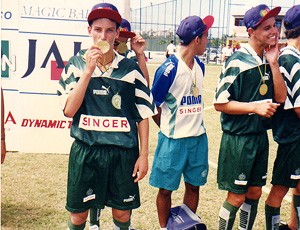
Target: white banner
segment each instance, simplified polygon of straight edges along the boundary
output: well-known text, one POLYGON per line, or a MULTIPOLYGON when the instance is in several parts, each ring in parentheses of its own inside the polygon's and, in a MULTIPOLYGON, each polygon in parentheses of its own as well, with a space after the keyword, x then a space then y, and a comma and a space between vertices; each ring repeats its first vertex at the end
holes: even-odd
POLYGON ((70 0, 56 1, 21 0, 15 1, 2 0, 1 34, 1 84, 4 91, 6 143, 8 151, 48 153, 68 153, 72 140, 70 132, 71 119, 64 117, 56 92, 61 71, 68 60, 81 49, 88 48, 90 41, 87 30, 88 25, 86 19, 91 7, 100 1, 89 1, 88 4, 84 1, 70 0))

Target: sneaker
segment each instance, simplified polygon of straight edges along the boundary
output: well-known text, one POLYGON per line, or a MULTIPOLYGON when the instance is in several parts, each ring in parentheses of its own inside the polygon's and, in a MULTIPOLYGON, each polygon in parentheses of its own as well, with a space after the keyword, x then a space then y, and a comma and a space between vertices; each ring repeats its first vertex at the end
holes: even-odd
POLYGON ((89 227, 89 230, 99 230, 100 229, 97 225, 93 225, 89 227))
POLYGON ((280 221, 279 228, 279 230, 291 230, 286 222, 282 221, 280 221))

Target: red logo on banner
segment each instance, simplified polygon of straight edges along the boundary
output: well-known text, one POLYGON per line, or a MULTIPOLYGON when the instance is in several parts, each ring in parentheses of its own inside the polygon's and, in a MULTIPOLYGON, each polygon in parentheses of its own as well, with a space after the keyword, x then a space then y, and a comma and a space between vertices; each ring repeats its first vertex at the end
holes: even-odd
MULTIPOLYGON (((58 68, 57 66, 57 62, 55 61, 51 61, 51 80, 59 80, 62 72, 63 70, 63 68, 58 68)), ((68 64, 67 63, 67 61, 64 61, 64 65, 68 64)))

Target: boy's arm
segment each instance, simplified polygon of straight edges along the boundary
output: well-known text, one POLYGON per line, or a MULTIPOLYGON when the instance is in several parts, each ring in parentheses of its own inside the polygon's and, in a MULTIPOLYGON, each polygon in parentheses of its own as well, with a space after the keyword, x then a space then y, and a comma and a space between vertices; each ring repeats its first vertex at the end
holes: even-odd
POLYGON ((264 117, 270 118, 269 117, 273 116, 277 108, 280 104, 267 102, 263 102, 259 103, 255 102, 248 102, 250 103, 245 102, 231 101, 227 103, 215 103, 214 105, 216 110, 222 112, 229 114, 238 115, 248 114, 252 114, 254 113, 264 117))
POLYGON ((300 107, 296 108, 294 108, 294 110, 300 120, 300 107))
POLYGON ((146 64, 144 51, 146 46, 146 42, 145 41, 140 35, 136 35, 135 37, 131 39, 131 46, 136 55, 138 63, 139 66, 149 86, 149 73, 146 64))
POLYGON ((157 107, 157 109, 158 113, 152 117, 157 126, 160 127, 161 112, 161 108, 159 107, 157 107))
POLYGON ((148 150, 149 130, 149 122, 148 118, 144 119, 138 123, 139 145, 140 143, 139 153, 139 157, 135 164, 134 170, 132 175, 133 177, 137 176, 134 182, 138 182, 146 176, 148 169, 148 154, 149 148, 148 150))
POLYGON ((74 88, 70 93, 67 99, 64 109, 64 113, 66 117, 68 117, 72 118, 78 110, 80 107, 83 101, 85 94, 87 88, 92 75, 96 67, 96 61, 100 56, 101 54, 98 47, 96 46, 92 46, 91 48, 87 50, 86 55, 86 66, 83 72, 82 76, 80 76, 79 80, 74 88))
POLYGON ((266 58, 269 63, 272 73, 273 77, 274 91, 274 98, 276 102, 280 103, 284 103, 286 99, 287 95, 287 91, 285 82, 279 68, 278 58, 279 52, 278 45, 278 41, 275 46, 269 47, 266 50, 266 58))

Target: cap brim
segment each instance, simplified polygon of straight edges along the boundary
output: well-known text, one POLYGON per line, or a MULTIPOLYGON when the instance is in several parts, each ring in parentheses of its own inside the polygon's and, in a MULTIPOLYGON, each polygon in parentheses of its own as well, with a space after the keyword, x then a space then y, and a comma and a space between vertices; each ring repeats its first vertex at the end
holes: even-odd
POLYGON ((122 20, 121 15, 117 12, 113 10, 103 8, 99 8, 99 9, 92 10, 88 16, 88 22, 92 21, 96 19, 103 18, 107 18, 116 22, 119 24, 121 24, 122 20))
POLYGON ((259 22, 254 25, 254 27, 258 26, 259 25, 264 21, 272 17, 276 17, 279 13, 281 11, 281 7, 276 7, 272 9, 259 21, 259 22))
POLYGON ((206 28, 204 32, 203 33, 208 31, 212 26, 214 22, 214 17, 210 15, 206 16, 203 20, 203 21, 206 26, 206 28))
POLYGON ((132 32, 126 31, 120 31, 119 36, 120 37, 128 38, 132 38, 136 36, 136 34, 132 32))

